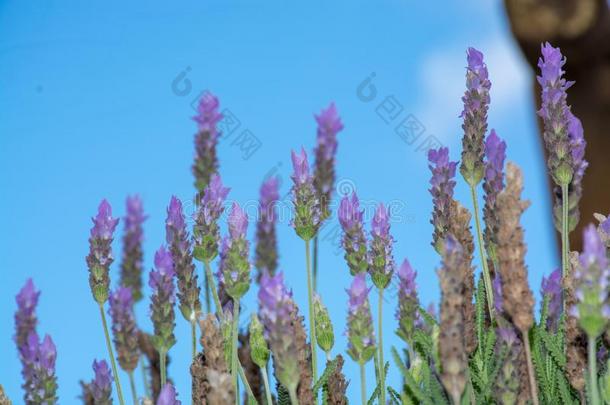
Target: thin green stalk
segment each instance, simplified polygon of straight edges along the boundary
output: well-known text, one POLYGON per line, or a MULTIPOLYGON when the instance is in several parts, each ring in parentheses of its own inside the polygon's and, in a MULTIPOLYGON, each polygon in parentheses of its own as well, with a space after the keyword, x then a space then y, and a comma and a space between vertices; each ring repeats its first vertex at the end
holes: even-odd
POLYGON ((386 404, 385 395, 386 388, 385 385, 385 365, 383 353, 383 320, 382 322, 383 312, 382 308, 383 300, 383 295, 384 289, 379 287, 378 317, 378 333, 379 339, 378 350, 379 348, 378 359, 379 361, 378 368, 380 384, 380 404, 386 404))
POLYGON ((116 387, 120 405, 124 405, 124 401, 121 387, 118 375, 115 357, 114 356, 111 342, 106 319, 104 311, 103 304, 100 304, 99 306, 105 337, 107 348, 109 355, 113 372, 116 387))
MULTIPOLYGON (((569 229, 568 225, 569 207, 569 200, 568 185, 562 185, 562 225, 561 229, 562 249, 562 277, 565 278, 569 273, 569 229)), ((565 293, 563 293, 563 306, 565 309, 565 293)))
POLYGON ((599 394, 597 377, 596 350, 596 337, 588 337, 588 359, 590 387, 590 396, 592 405, 601 405, 599 394))
POLYGON ((314 291, 317 291, 318 266, 318 238, 317 234, 314 238, 313 243, 313 287, 314 291))
MULTIPOLYGON (((213 298, 216 309, 216 311, 220 318, 224 316, 217 291, 214 281, 211 268, 209 261, 204 261, 205 277, 206 282, 208 286, 212 293, 213 298)), ((209 309, 208 312, 212 312, 209 309)))
POLYGON ((315 319, 313 307, 313 295, 310 252, 310 240, 305 240, 306 260, 306 271, 307 275, 308 297, 309 318, 310 330, 311 357, 313 381, 317 381, 317 343, 315 325, 315 319))
POLYGON ((138 405, 138 400, 135 383, 133 371, 132 371, 128 373, 129 377, 130 387, 132 395, 133 404, 136 405, 138 405))
POLYGON ((365 367, 364 363, 360 362, 359 364, 360 372, 360 382, 361 388, 360 386, 361 401, 362 405, 366 405, 367 404, 366 391, 366 378, 365 367))
POLYGON ((494 303, 492 282, 487 262, 487 258, 485 253, 481 228, 476 188, 471 185, 471 197, 473 201, 473 206, 475 222, 476 231, 478 242, 479 253, 482 264, 484 282, 490 319, 493 324, 494 314, 494 303))
POLYGON ((210 283, 207 278, 204 278, 205 301, 206 309, 207 313, 210 313, 211 311, 210 292, 210 283))
POLYGON ((145 358, 141 355, 139 360, 142 378, 143 380, 143 385, 145 389, 145 393, 146 397, 150 398, 152 396, 150 390, 147 377, 146 374, 146 367, 144 359, 145 358))
POLYGON ((523 342, 525 350, 527 366, 528 375, 530 387, 530 391, 532 398, 533 405, 539 405, 538 392, 535 374, 534 373, 534 368, 532 360, 529 338, 528 331, 521 331, 523 338, 523 342))
POLYGON ((191 323, 191 328, 192 348, 192 358, 195 358, 197 354, 197 338, 196 327, 196 323, 194 319, 192 319, 190 323, 191 323))
POLYGON ((267 405, 273 405, 273 404, 269 382, 268 374, 266 369, 261 367, 260 371, 263 377, 264 386, 266 398, 266 401, 267 405))
POLYGON ((291 403, 291 405, 299 405, 299 402, 298 397, 296 391, 296 387, 292 387, 288 389, 291 403))
MULTIPOLYGON (((216 309, 216 312, 221 320, 223 320, 224 316, 218 295, 217 291, 216 286, 213 281, 211 269, 209 262, 204 262, 205 271, 206 279, 210 280, 209 285, 213 296, 216 309)), ((254 397, 252 390, 246 377, 242 365, 238 360, 238 372, 249 396, 254 397)))
POLYGON ((235 391, 235 404, 240 405, 239 397, 238 374, 238 334, 239 312, 239 300, 235 299, 233 301, 233 316, 232 349, 232 354, 231 356, 232 360, 231 373, 234 381, 235 391))
POLYGON ((161 387, 164 387, 166 383, 166 351, 159 351, 160 361, 160 369, 161 387))

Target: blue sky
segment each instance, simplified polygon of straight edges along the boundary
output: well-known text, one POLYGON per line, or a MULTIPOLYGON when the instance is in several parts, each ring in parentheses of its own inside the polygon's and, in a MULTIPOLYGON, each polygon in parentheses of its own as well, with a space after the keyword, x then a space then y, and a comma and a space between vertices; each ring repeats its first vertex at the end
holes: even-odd
MULTIPOLYGON (((450 147, 453 159, 459 158, 461 97, 464 87, 465 50, 471 45, 485 52, 492 82, 490 124, 508 143, 508 156, 525 171, 525 196, 534 203, 524 216, 530 278, 536 292, 542 277, 557 265, 544 165, 535 128, 530 73, 509 33, 500 1, 447 2, 442 10, 435 2, 379 1, 311 1, 306 3, 229 1, 142 2, 4 1, 0 1, 0 252, 2 263, 0 287, 0 382, 16 403, 21 396, 19 364, 12 340, 14 296, 29 276, 42 291, 38 309, 40 333, 50 333, 58 347, 57 371, 61 403, 76 403, 79 379, 91 379, 93 358, 107 358, 98 313, 89 291, 85 261, 90 220, 101 198, 107 198, 122 217, 127 194, 140 193, 150 218, 145 225, 145 268, 150 269, 154 252, 164 240, 165 209, 172 193, 187 201, 193 194, 191 167, 195 129, 191 104, 206 89, 213 91, 241 124, 234 134, 219 143, 222 179, 232 188, 230 199, 252 207, 261 181, 270 172, 282 178, 282 195, 289 191, 290 150, 302 146, 311 151, 315 141, 314 114, 334 100, 346 126, 339 136, 337 171, 341 191, 356 189, 369 212, 377 201, 391 204, 395 209, 392 226, 397 262, 407 256, 418 272, 418 292, 423 303, 439 300, 436 270, 439 260, 431 245, 429 173, 422 145, 434 141, 450 147), (402 120, 419 123, 421 136, 406 143, 394 130, 402 120), (255 150, 246 148, 238 136, 244 129, 260 146, 255 150)), ((345 302, 350 276, 337 245, 335 216, 321 234, 320 294, 329 307, 338 338, 333 352, 345 354, 345 302)), ((281 268, 303 311, 306 307, 303 245, 284 218, 279 225, 281 268)), ((178 317, 170 372, 184 401, 190 396, 188 325, 178 317)), ((390 296, 384 310, 386 347, 402 345, 394 335, 395 298, 390 296)), ((358 398, 358 369, 349 359, 346 364, 350 398, 358 398)), ((471 208, 465 183, 457 183, 457 198, 471 208)), ((244 301, 248 311, 256 309, 254 287, 244 301)), ((137 308, 139 320, 146 318, 148 302, 143 300, 137 308)), ((369 392, 373 381, 372 364, 368 366, 369 392)), ((115 257, 120 257, 120 243, 115 244, 115 257)), ((117 281, 117 262, 110 276, 117 281)), ((388 383, 399 383, 395 372, 388 383)))

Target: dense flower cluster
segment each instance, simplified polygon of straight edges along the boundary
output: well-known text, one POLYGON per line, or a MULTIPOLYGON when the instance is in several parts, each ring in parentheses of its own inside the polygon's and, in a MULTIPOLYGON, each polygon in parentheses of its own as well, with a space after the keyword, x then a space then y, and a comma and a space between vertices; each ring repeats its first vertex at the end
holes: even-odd
POLYGON ((143 249, 142 247, 143 239, 143 224, 147 217, 144 213, 142 200, 138 195, 127 197, 126 203, 127 213, 123 220, 124 225, 123 246, 123 253, 121 263, 121 270, 120 285, 131 288, 134 301, 136 302, 140 301, 142 297, 143 249))
POLYGON ((342 245, 345 251, 345 259, 352 275, 355 275, 359 273, 366 272, 368 268, 367 245, 363 222, 363 211, 360 209, 358 197, 354 191, 351 197, 345 195, 340 202, 338 217, 343 230, 342 245))
POLYGON ((279 199, 279 179, 276 177, 271 177, 261 184, 258 212, 258 219, 256 229, 256 237, 255 266, 258 270, 257 281, 260 281, 260 276, 265 273, 275 274, 278 264, 277 238, 276 234, 277 212, 275 205, 279 199))

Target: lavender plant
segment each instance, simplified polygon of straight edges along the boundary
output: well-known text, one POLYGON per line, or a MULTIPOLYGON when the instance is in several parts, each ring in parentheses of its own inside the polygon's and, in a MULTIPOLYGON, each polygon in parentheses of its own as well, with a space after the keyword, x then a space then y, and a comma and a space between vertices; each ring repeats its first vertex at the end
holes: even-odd
MULTIPOLYGON (((565 59, 559 50, 545 43, 540 61, 542 95, 539 113, 543 119, 549 168, 558 192, 554 205, 555 221, 562 234, 562 267, 544 277, 540 288, 540 314, 536 318, 534 293, 528 283, 525 236, 520 220, 529 203, 522 199, 525 178, 515 163, 506 164, 507 144, 492 130, 487 132, 491 82, 481 51, 468 49, 461 162, 451 161, 449 148, 431 149, 428 154, 432 203, 432 245, 439 255, 440 318, 419 305, 417 274, 407 259, 395 267, 390 211, 379 203, 370 222, 370 235, 365 234, 364 214, 356 192, 342 197, 338 209, 345 263, 352 277, 347 293, 346 352, 360 370, 360 396, 363 404, 539 404, 608 403, 610 396, 608 352, 610 348, 610 219, 598 213, 598 224, 585 228, 583 252, 569 252, 568 235, 579 220, 578 207, 586 167, 584 129, 567 104, 565 91, 573 84, 563 79, 565 59), (394 327, 405 346, 389 348, 395 367, 384 361, 383 314, 384 293, 393 282, 397 288, 394 327), (454 193, 458 165, 472 196, 472 213, 459 202, 454 193), (374 362, 377 380, 373 392, 367 393, 365 374, 368 361, 374 362), (481 182, 484 191, 483 224, 479 218, 476 189, 481 182), (374 285, 379 295, 376 318, 372 315, 369 294, 374 285), (476 236, 481 261, 478 281, 473 262, 476 236), (394 388, 385 375, 397 369, 402 382, 394 388), (470 230, 473 216, 476 235, 470 230)), ((81 384, 83 404, 112 404, 112 379, 119 403, 124 404, 116 361, 128 375, 134 404, 138 401, 133 375, 143 356, 148 358, 147 380, 152 384, 142 399, 145 404, 180 405, 176 390, 167 377, 168 351, 176 344, 174 307, 177 295, 180 311, 192 330, 192 404, 240 404, 240 384, 247 404, 347 404, 343 356, 331 355, 336 345, 332 311, 316 293, 310 248, 323 221, 329 220, 338 132, 344 127, 333 104, 318 116, 318 138, 312 175, 305 151, 293 153, 292 197, 294 208, 291 226, 305 243, 309 328, 307 332, 297 304, 278 267, 278 178, 268 178, 260 188, 254 253, 247 235, 248 217, 243 207, 234 202, 227 219, 228 235, 221 240, 222 215, 229 190, 221 183, 216 152, 220 115, 217 98, 208 94, 199 104, 194 173, 199 194, 191 236, 181 201, 172 196, 165 221, 165 244, 154 255, 154 267, 149 274, 151 334, 135 321, 134 303, 146 297, 140 281, 143 265, 142 225, 146 218, 140 197, 128 197, 119 283, 110 291, 113 237, 118 222, 106 200, 101 201, 90 234, 87 261, 91 293, 100 310, 109 359, 93 362, 94 379, 81 384), (240 302, 250 290, 250 254, 257 271, 258 307, 253 312, 247 333, 239 333, 240 302), (216 309, 202 308, 200 288, 193 258, 204 263, 205 277, 216 309), (318 375, 317 346, 326 353, 326 363, 318 375), (112 321, 112 342, 105 316, 105 301, 112 321), (220 255, 216 280, 210 265, 220 255), (277 384, 274 392, 269 378, 270 364, 277 384)), ((21 365, 25 404, 57 404, 56 348, 50 336, 39 339, 37 309, 40 293, 29 279, 17 295, 13 337, 21 365)), ((0 389, 0 405, 11 403, 0 389)))

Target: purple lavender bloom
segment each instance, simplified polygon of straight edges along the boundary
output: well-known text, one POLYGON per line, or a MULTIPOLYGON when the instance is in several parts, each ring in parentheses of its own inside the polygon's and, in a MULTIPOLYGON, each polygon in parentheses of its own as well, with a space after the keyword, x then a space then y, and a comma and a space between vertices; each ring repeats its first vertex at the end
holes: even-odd
POLYGON ((511 348, 514 344, 518 342, 518 337, 516 333, 515 328, 511 326, 501 327, 497 328, 497 333, 499 341, 504 344, 507 348, 511 348))
POLYGON ((222 310, 225 315, 225 318, 232 316, 233 310, 233 299, 228 295, 225 282, 224 281, 224 274, 227 270, 227 264, 230 246, 231 242, 229 237, 225 236, 222 240, 221 245, 217 272, 215 274, 218 280, 217 287, 218 285, 217 291, 222 310))
POLYGON ((200 293, 200 289, 198 285, 198 277, 195 271, 195 266, 193 262, 192 249, 192 245, 189 234, 187 230, 181 201, 173 195, 167 208, 166 229, 166 243, 168 244, 174 264, 174 269, 177 275, 178 295, 181 313, 187 321, 191 322, 196 318, 196 314, 201 311, 201 305, 199 297, 200 293))
POLYGON ((23 387, 25 391, 24 401, 28 404, 53 404, 57 402, 57 380, 55 374, 55 364, 57 356, 56 348, 50 336, 46 335, 41 343, 38 336, 34 330, 28 335, 27 342, 27 347, 24 353, 24 359, 28 364, 27 372, 24 376, 24 383, 23 387))
POLYGON ((483 213, 483 218, 486 225, 484 232, 485 247, 492 264, 496 261, 497 230, 499 226, 499 219, 496 212, 496 199, 498 195, 504 187, 504 163, 506 155, 506 144, 496 133, 493 128, 485 142, 485 171, 483 187, 485 191, 483 213))
POLYGON ((124 218, 123 253, 121 264, 120 285, 131 288, 135 303, 142 299, 142 295, 143 249, 142 251, 143 235, 143 224, 147 217, 144 213, 142 199, 137 195, 127 197, 126 204, 127 210, 127 214, 124 218))
POLYGON ((110 296, 109 302, 110 306, 108 312, 112 321, 113 340, 116 348, 119 363, 122 369, 128 372, 133 372, 138 364, 140 351, 138 344, 138 329, 136 325, 133 307, 134 303, 131 289, 128 287, 118 287, 110 296))
POLYGON ((193 231, 193 235, 195 244, 194 251, 194 257, 198 260, 208 262, 214 259, 218 253, 218 247, 220 239, 220 232, 217 222, 224 210, 223 204, 230 190, 230 189, 223 186, 220 176, 215 174, 211 176, 210 184, 205 190, 204 195, 199 206, 195 219, 196 224, 193 231))
POLYGON ((27 345, 27 340, 28 336, 31 332, 35 332, 38 321, 35 313, 41 291, 37 291, 32 279, 28 279, 25 284, 16 296, 17 310, 14 315, 15 329, 14 341, 15 341, 23 366, 26 367, 26 365, 23 361, 27 345))
POLYGON ((498 314, 503 314, 503 301, 502 282, 500 273, 497 271, 493 279, 492 284, 494 303, 495 312, 498 314))
POLYGON ((292 224, 295 229, 298 236, 305 240, 310 240, 316 235, 321 221, 321 215, 320 200, 313 184, 313 179, 309 171, 309 168, 306 151, 302 148, 300 155, 292 151, 292 160, 294 172, 291 177, 293 181, 293 186, 292 190, 294 209, 295 209, 292 224))
POLYGON ((318 124, 317 135, 317 145, 315 151, 314 186, 319 196, 321 204, 321 219, 322 221, 330 216, 329 207, 335 180, 335 158, 337 147, 337 133, 343 129, 343 125, 333 102, 328 108, 315 117, 318 124))
POLYGON ((85 258, 89 269, 89 283, 94 298, 99 305, 103 305, 108 298, 109 290, 109 268, 113 260, 111 245, 113 238, 113 234, 119 220, 112 217, 112 212, 110 204, 104 198, 99 206, 97 215, 92 219, 94 224, 91 230, 91 235, 89 239, 90 249, 89 255, 85 258))
POLYGON ((547 327, 550 331, 556 331, 558 327, 561 314, 562 302, 562 278, 560 269, 556 269, 550 274, 548 278, 543 277, 541 285, 541 293, 543 301, 548 296, 547 327))
POLYGON ((606 248, 594 226, 590 224, 584 229, 583 243, 584 247, 579 259, 579 263, 574 274, 575 295, 578 301, 571 309, 571 314, 579 319, 581 327, 589 337, 594 338, 598 336, 604 331, 610 317, 610 308, 608 304, 608 281, 610 277, 606 248))
POLYGON ((93 395, 94 404, 107 405, 112 404, 112 381, 113 377, 106 361, 104 360, 99 361, 94 360, 92 368, 94 372, 95 376, 90 385, 91 394, 93 395))
POLYGON ((394 240, 390 233, 390 229, 389 216, 387 210, 381 202, 377 208, 372 221, 371 237, 372 237, 369 254, 369 272, 374 283, 377 288, 382 289, 388 285, 391 279, 395 267, 392 250, 394 240))
POLYGON ((279 181, 277 177, 271 177, 261 184, 258 212, 258 218, 256 232, 255 267, 258 269, 257 282, 260 282, 260 275, 266 272, 271 275, 275 274, 278 263, 278 255, 276 230, 277 214, 275 206, 279 198, 279 181))
POLYGON ((397 273, 399 282, 398 291, 398 305, 396 313, 396 318, 400 323, 396 334, 408 343, 412 345, 412 339, 419 317, 419 301, 417 291, 416 280, 417 272, 411 266, 408 260, 405 258, 397 273))
POLYGON ((262 274, 258 296, 260 311, 260 318, 265 330, 265 336, 268 341, 274 360, 276 375, 281 384, 289 389, 296 389, 300 378, 300 371, 298 365, 298 348, 295 336, 295 329, 291 315, 296 308, 292 295, 284 285, 283 274, 280 272, 273 276, 266 274, 262 274))
POLYGON ((341 200, 338 212, 339 220, 344 232, 342 240, 342 244, 345 251, 345 259, 349 267, 352 276, 359 273, 366 272, 368 268, 367 251, 367 242, 363 225, 363 210, 360 210, 359 201, 355 192, 352 192, 351 200, 346 194, 341 200))
POLYGON ((574 83, 566 81, 563 77, 564 72, 562 68, 566 61, 558 48, 553 48, 548 42, 541 46, 542 56, 537 64, 541 71, 541 76, 536 77, 542 88, 542 104, 538 114, 542 117, 544 124, 544 138, 547 150, 548 158, 547 164, 551 175, 558 186, 567 185, 571 182, 575 169, 572 154, 566 152, 571 150, 568 127, 569 123, 570 109, 567 103, 567 89, 574 83))
POLYGON ((161 391, 157 400, 156 405, 181 405, 181 401, 177 400, 178 395, 174 387, 171 383, 166 383, 161 390, 161 391))
POLYGON ((155 255, 155 269, 151 270, 149 280, 149 284, 153 293, 151 299, 150 310, 151 318, 154 328, 153 344, 157 351, 165 353, 175 344, 175 337, 173 333, 175 325, 175 316, 174 312, 175 294, 173 278, 175 277, 172 256, 162 245, 155 255))
POLYGON ((198 123, 198 132, 195 136, 195 157, 192 169, 193 174, 195 178, 195 186, 200 194, 206 189, 211 179, 211 176, 218 171, 218 161, 216 152, 216 148, 219 135, 218 128, 218 122, 224 117, 219 111, 219 102, 216 96, 210 93, 206 93, 199 101, 198 110, 198 114, 192 118, 198 123))
POLYGON ((248 223, 248 217, 241 207, 234 202, 228 220, 230 237, 227 243, 228 247, 226 257, 223 257, 223 271, 222 275, 225 288, 228 295, 235 300, 238 300, 248 291, 250 283, 250 264, 248 259, 249 253, 249 243, 246 238, 246 234, 248 223))
POLYGON ((372 317, 368 296, 370 290, 366 284, 366 273, 359 273, 354 276, 350 289, 346 290, 349 298, 348 305, 347 333, 348 339, 348 348, 347 352, 354 361, 360 364, 364 364, 372 358, 376 351, 372 317))
POLYGON ((432 149, 428 152, 429 168, 432 172, 432 176, 430 182, 431 187, 429 190, 433 198, 433 211, 431 223, 434 227, 433 240, 432 244, 440 255, 443 249, 442 246, 448 229, 451 222, 450 214, 453 197, 454 188, 456 183, 454 179, 457 163, 449 160, 449 152, 448 148, 442 147, 436 150, 432 149))
POLYGON ((468 66, 466 76, 466 83, 467 89, 462 99, 464 106, 461 116, 464 120, 462 127, 464 131, 462 142, 463 148, 460 172, 468 184, 473 187, 479 184, 484 174, 483 151, 485 134, 487 130, 487 113, 490 101, 489 93, 491 84, 488 78, 488 73, 486 65, 483 61, 483 53, 473 48, 469 48, 467 54, 468 66))

